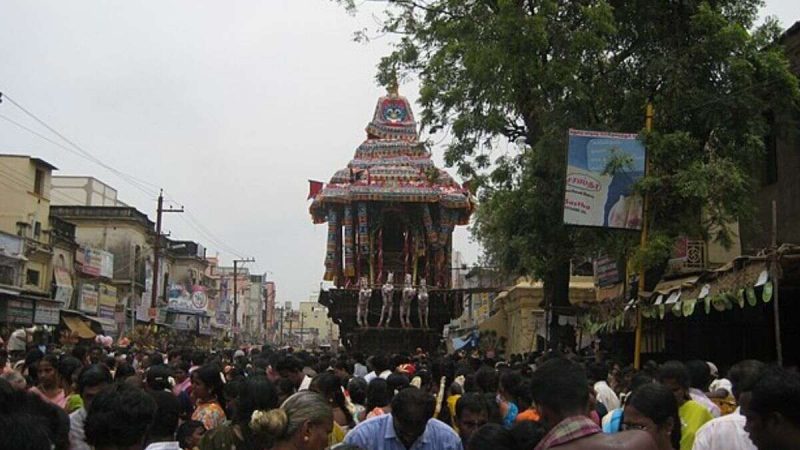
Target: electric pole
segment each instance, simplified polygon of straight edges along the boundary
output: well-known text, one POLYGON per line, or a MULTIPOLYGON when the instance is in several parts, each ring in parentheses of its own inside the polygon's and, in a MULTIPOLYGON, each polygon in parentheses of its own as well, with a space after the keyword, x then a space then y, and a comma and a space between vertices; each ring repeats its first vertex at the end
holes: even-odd
POLYGON ((156 237, 154 245, 153 279, 152 284, 150 318, 154 320, 158 288, 159 266, 160 240, 162 236, 161 232, 162 222, 162 213, 181 213, 185 211, 182 205, 179 210, 171 208, 165 209, 163 207, 163 189, 161 189, 159 193, 156 220, 156 237))
POLYGON ((238 274, 237 276, 238 263, 254 262, 255 260, 252 258, 247 258, 243 259, 233 259, 233 280, 234 302, 233 329, 235 335, 238 334, 238 293, 237 282, 238 274))

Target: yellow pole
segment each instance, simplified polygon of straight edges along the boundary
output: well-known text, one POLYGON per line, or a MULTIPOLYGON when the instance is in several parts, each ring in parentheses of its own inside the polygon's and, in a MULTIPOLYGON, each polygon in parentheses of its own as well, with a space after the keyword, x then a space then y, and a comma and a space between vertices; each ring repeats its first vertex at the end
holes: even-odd
MULTIPOLYGON (((634 369, 640 369, 641 365, 642 329, 642 318, 641 308, 637 306, 635 338, 634 363, 634 369)), ((642 225, 640 246, 642 249, 646 245, 648 230, 648 196, 646 193, 643 200, 643 206, 642 225)), ((647 132, 652 131, 654 108, 652 103, 649 99, 646 106, 645 127, 647 132)), ((638 287, 638 294, 644 292, 645 280, 645 268, 643 265, 640 269, 638 287)), ((648 161, 647 154, 645 154, 645 177, 648 172, 648 161)))

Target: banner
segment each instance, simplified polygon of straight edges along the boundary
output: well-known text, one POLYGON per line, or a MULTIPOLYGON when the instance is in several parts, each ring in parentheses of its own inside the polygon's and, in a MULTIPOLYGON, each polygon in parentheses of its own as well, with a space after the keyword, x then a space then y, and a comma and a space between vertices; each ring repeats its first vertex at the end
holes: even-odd
POLYGON ((68 270, 62 267, 54 267, 54 280, 56 287, 54 296, 54 300, 60 304, 64 308, 69 308, 71 303, 73 289, 71 276, 68 270))
POLYGON ((645 165, 645 149, 637 135, 575 130, 569 130, 568 154, 564 208, 564 223, 568 225, 589 226, 636 230, 641 229, 643 203, 640 196, 634 194, 633 185, 644 175, 645 165), (612 166, 617 169, 611 173, 612 166))
POLYGON ((80 311, 92 314, 97 314, 99 302, 99 296, 97 288, 94 284, 88 283, 82 283, 78 295, 78 308, 80 311))
POLYGON ((172 311, 199 312, 205 312, 208 305, 208 298, 206 294, 206 287, 199 285, 195 285, 191 286, 191 291, 185 286, 181 284, 172 284, 168 291, 168 309, 172 311))
POLYGON ((117 290, 115 286, 101 283, 98 287, 98 301, 99 305, 98 312, 98 317, 115 320, 115 312, 117 304, 117 290))
POLYGON ((79 248, 76 252, 76 261, 79 265, 79 270, 87 275, 104 277, 109 279, 113 278, 113 270, 114 254, 101 250, 89 248, 79 248))
POLYGON ((199 317, 192 314, 176 314, 171 325, 173 329, 178 330, 196 332, 198 328, 198 319, 199 317))

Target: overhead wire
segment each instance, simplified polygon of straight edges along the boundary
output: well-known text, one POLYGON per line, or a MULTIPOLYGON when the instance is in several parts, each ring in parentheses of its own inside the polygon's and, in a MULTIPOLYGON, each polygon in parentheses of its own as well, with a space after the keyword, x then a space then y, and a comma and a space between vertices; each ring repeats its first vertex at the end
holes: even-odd
MULTIPOLYGON (((62 134, 5 93, 2 93, 3 97, 49 131, 71 146, 71 148, 56 141, 7 116, 0 114, 0 118, 56 146, 97 164, 115 174, 132 186, 151 197, 156 197, 159 193, 154 189, 160 189, 156 185, 119 170, 107 164, 62 134), (153 190, 146 187, 151 186, 153 190)), ((210 240, 212 244, 220 247, 226 252, 241 258, 243 254, 216 237, 191 214, 186 212, 194 224, 193 228, 210 240)))
MULTIPOLYGON (((156 185, 140 179, 117 169, 107 164, 68 138, 27 109, 4 92, 3 97, 35 121, 75 149, 81 157, 101 166, 115 174, 132 186, 150 196, 156 195, 158 187, 156 185), (146 187, 151 185, 152 189, 146 187)), ((2 117, 6 120, 44 138, 44 137, 28 128, 6 117, 2 117)), ((62 148, 66 146, 55 144, 62 148)), ((55 143, 49 139, 45 138, 49 141, 55 143)))

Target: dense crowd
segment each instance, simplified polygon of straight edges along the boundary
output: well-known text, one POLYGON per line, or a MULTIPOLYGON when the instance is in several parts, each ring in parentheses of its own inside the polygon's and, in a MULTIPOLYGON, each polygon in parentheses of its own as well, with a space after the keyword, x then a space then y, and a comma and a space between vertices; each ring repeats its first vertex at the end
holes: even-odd
POLYGON ((165 353, 131 348, 76 347, 67 349, 35 348, 10 353, 0 349, 0 449, 266 450, 326 450, 431 450, 654 449, 663 450, 800 449, 800 377, 797 372, 751 360, 742 361, 723 371, 706 361, 647 362, 640 371, 604 358, 600 354, 579 356, 572 353, 514 355, 507 360, 477 351, 430 355, 419 349, 408 354, 321 353, 268 348, 212 352, 178 348, 165 353))

